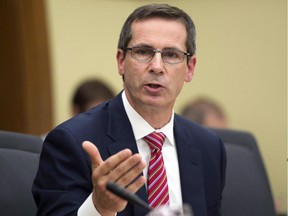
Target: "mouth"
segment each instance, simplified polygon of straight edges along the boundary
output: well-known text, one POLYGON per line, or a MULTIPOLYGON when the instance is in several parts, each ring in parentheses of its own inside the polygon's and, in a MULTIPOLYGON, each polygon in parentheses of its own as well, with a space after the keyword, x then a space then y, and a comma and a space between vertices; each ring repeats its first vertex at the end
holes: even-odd
POLYGON ((159 94, 163 89, 165 87, 157 83, 147 83, 146 85, 145 83, 145 88, 147 92, 149 92, 151 94, 159 94))
POLYGON ((155 89, 162 87, 161 85, 157 84, 147 84, 148 87, 155 89))

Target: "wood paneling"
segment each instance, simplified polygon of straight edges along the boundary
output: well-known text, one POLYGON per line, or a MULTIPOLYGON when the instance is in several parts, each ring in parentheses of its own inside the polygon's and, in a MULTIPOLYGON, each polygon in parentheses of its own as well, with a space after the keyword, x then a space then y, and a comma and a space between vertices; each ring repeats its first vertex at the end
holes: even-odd
POLYGON ((47 36, 45 7, 44 0, 1 0, 0 7, 0 24, 1 28, 0 33, 0 69, 1 73, 0 84, 0 97, 1 101, 0 112, 0 130, 6 130, 34 134, 40 134, 50 129, 52 125, 51 75, 49 60, 48 40, 47 36))

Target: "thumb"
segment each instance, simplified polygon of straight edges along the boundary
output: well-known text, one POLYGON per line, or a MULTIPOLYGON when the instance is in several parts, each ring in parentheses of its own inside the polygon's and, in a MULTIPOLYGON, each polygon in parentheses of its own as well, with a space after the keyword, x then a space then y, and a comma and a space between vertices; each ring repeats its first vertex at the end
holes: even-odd
POLYGON ((83 149, 84 149, 89 156, 89 157, 91 161, 92 171, 102 164, 103 162, 103 161, 99 152, 97 148, 92 142, 88 141, 84 141, 82 144, 83 149))

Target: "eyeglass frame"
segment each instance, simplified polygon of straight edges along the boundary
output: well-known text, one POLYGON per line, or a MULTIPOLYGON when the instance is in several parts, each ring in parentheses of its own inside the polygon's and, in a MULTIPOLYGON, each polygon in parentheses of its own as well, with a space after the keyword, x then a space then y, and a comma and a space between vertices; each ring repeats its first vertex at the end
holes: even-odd
POLYGON ((158 50, 151 47, 141 47, 137 46, 135 47, 130 47, 130 48, 128 47, 124 49, 127 53, 128 50, 131 51, 130 53, 131 57, 132 58, 140 62, 150 62, 154 57, 156 53, 161 53, 161 58, 164 63, 171 64, 178 64, 183 62, 185 58, 185 56, 190 57, 193 55, 187 52, 184 52, 180 50, 171 48, 165 48, 162 50, 158 50), (132 50, 133 51, 134 48, 144 48, 152 50, 154 52, 153 56, 150 57, 152 58, 145 60, 141 60, 134 58, 133 57, 132 52, 133 54, 132 50), (182 61, 173 63, 168 62, 163 59, 163 51, 165 51, 166 50, 171 50, 179 52, 183 54, 183 58, 182 61))

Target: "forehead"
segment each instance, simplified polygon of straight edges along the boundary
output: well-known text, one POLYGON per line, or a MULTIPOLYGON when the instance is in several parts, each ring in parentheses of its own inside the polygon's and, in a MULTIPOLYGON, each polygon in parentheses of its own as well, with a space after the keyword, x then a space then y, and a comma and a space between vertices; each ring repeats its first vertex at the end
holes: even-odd
POLYGON ((173 47, 181 49, 186 49, 186 41, 187 33, 184 24, 179 21, 160 18, 150 18, 148 19, 135 21, 131 26, 132 38, 130 42, 131 45, 144 44, 152 46, 155 48, 173 47))

